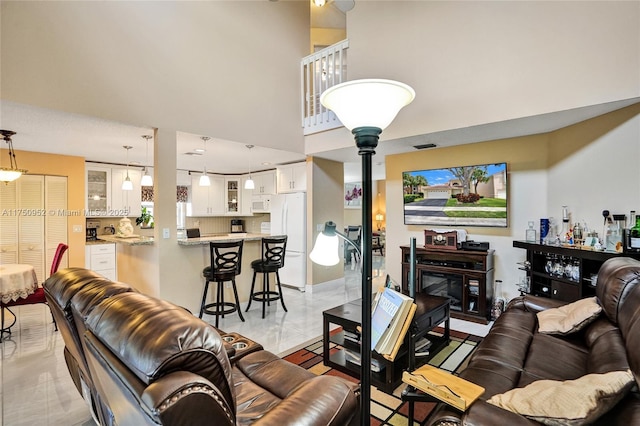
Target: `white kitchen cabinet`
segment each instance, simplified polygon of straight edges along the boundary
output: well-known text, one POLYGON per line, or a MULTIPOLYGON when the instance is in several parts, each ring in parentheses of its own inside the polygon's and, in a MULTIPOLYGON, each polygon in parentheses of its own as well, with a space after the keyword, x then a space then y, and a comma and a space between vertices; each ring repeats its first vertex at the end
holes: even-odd
POLYGON ((254 181, 255 186, 252 191, 252 195, 276 194, 276 170, 271 170, 269 171, 254 173, 251 176, 254 181))
POLYGON ((113 216, 125 217, 137 217, 141 215, 141 185, 140 185, 142 174, 141 170, 133 169, 118 169, 111 169, 112 186, 111 193, 112 197, 111 208, 113 216), (122 184, 126 178, 127 174, 133 185, 133 190, 122 190, 122 184))
POLYGON ((189 196, 189 202, 187 206, 187 216, 191 217, 220 216, 225 214, 225 199, 226 195, 225 178, 221 176, 209 175, 211 186, 199 186, 200 175, 191 177, 191 190, 189 196))
POLYGON ((240 216, 250 216, 253 214, 252 205, 252 195, 254 190, 250 189, 245 189, 245 183, 249 178, 247 174, 241 178, 241 184, 240 207, 240 216))
POLYGON ((127 174, 126 168, 97 165, 87 162, 85 166, 86 176, 86 201, 87 217, 138 217, 141 213, 141 184, 142 170, 129 167, 128 173, 133 185, 133 190, 129 191, 122 190, 122 183, 125 179, 127 174))
POLYGON ((111 172, 111 168, 96 165, 89 163, 85 163, 86 182, 85 191, 85 207, 88 211, 86 216, 106 216, 111 209, 111 191, 112 185, 111 172))
POLYGON ((117 279, 116 255, 115 244, 113 243, 105 243, 103 244, 90 244, 85 246, 85 267, 98 273, 111 280, 116 281, 117 279))
POLYGON ((278 193, 298 192, 302 192, 306 191, 306 162, 296 163, 277 167, 277 185, 278 193))
POLYGON ((230 215, 240 215, 241 199, 241 182, 240 178, 231 178, 227 177, 225 180, 225 214, 230 215))

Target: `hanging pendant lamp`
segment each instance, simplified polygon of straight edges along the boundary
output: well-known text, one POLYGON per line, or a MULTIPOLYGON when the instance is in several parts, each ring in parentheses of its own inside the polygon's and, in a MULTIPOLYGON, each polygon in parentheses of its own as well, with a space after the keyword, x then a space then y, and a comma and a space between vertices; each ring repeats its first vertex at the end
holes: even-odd
POLYGON ((149 141, 153 137, 149 135, 142 135, 142 138, 144 138, 146 142, 146 157, 144 170, 144 174, 142 177, 141 182, 141 186, 146 187, 152 187, 153 185, 153 181, 152 176, 148 174, 147 166, 148 162, 148 149, 149 141))
MULTIPOLYGON (((204 168, 203 175, 200 177, 199 182, 199 186, 210 186, 211 184, 209 176, 207 174, 206 163, 206 159, 204 163, 204 168)), ((202 136, 201 138, 203 141, 203 155, 206 155, 206 142, 211 138, 206 136, 202 136)))
POLYGON ((129 163, 129 158, 128 153, 132 146, 123 146, 126 150, 126 166, 127 164, 126 173, 126 177, 122 184, 122 190, 126 190, 128 191, 133 190, 133 184, 130 178, 128 173, 129 163))
POLYGON ((255 184, 251 176, 251 149, 255 146, 253 145, 246 145, 246 146, 249 150, 249 161, 250 165, 249 170, 249 178, 245 182, 244 188, 247 189, 251 189, 251 190, 255 188, 255 184))
POLYGON ((19 178, 22 174, 26 174, 27 170, 18 168, 15 153, 13 149, 13 146, 11 137, 17 133, 9 130, 0 130, 0 134, 2 135, 4 141, 8 144, 10 162, 10 168, 0 167, 0 180, 6 184, 19 178))

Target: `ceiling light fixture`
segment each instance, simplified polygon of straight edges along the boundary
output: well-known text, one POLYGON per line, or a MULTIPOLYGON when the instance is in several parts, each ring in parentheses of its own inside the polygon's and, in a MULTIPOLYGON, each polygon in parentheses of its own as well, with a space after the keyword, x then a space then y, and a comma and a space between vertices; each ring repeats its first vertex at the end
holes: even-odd
POLYGON ((315 6, 320 7, 324 6, 326 4, 326 0, 313 0, 313 4, 314 2, 315 6))
POLYGON ((19 169, 17 166, 16 156, 14 151, 11 137, 17 133, 9 130, 0 130, 0 134, 2 135, 4 140, 8 145, 10 161, 10 168, 0 167, 0 180, 6 184, 19 178, 23 174, 27 173, 27 169, 19 169))
MULTIPOLYGON (((207 174, 206 164, 206 160, 205 158, 204 164, 204 168, 203 175, 200 177, 199 182, 199 186, 210 186, 211 184, 209 176, 207 174)), ((203 141, 203 152, 206 152, 206 142, 211 138, 206 136, 202 136, 201 138, 203 141)))
POLYGON ((146 157, 144 169, 144 174, 141 180, 141 186, 146 187, 152 187, 153 185, 153 181, 152 177, 148 173, 147 167, 148 161, 148 150, 149 140, 153 137, 150 135, 142 135, 142 138, 144 138, 146 142, 146 157))
POLYGON ((126 175, 125 179, 122 184, 122 190, 126 190, 128 191, 133 190, 133 184, 130 178, 128 173, 129 165, 129 155, 128 153, 132 146, 123 146, 126 150, 126 160, 127 162, 126 175))
POLYGON ((244 188, 253 190, 255 188, 255 184, 251 176, 251 149, 255 146, 253 145, 246 145, 246 146, 249 150, 249 165, 250 163, 249 170, 249 178, 245 182, 244 188))

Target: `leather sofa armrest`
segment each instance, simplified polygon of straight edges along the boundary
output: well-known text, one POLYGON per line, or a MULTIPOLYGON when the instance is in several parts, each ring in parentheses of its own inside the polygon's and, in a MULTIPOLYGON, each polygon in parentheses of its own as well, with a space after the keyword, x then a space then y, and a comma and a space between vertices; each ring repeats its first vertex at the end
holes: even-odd
POLYGON ((284 399, 275 407, 253 424, 257 425, 283 425, 302 424, 310 426, 334 426, 352 424, 357 424, 359 420, 360 405, 359 400, 359 389, 336 377, 328 376, 317 376, 307 381, 284 399))
POLYGON ((162 377, 151 384, 143 391, 140 401, 141 408, 146 411, 151 418, 159 420, 159 424, 174 424, 207 425, 211 424, 211 419, 216 419, 215 423, 221 425, 235 425, 235 419, 234 412, 215 385, 197 374, 184 371, 178 371, 162 377))
POLYGON ((488 403, 482 400, 478 400, 472 404, 468 410, 463 413, 454 410, 446 406, 431 416, 425 424, 429 426, 474 425, 496 425, 525 426, 540 425, 540 423, 530 420, 525 417, 488 403))
POLYGON ((506 309, 516 308, 535 313, 552 308, 556 308, 567 304, 567 302, 549 298, 531 295, 523 295, 525 296, 520 296, 513 299, 509 302, 506 309))

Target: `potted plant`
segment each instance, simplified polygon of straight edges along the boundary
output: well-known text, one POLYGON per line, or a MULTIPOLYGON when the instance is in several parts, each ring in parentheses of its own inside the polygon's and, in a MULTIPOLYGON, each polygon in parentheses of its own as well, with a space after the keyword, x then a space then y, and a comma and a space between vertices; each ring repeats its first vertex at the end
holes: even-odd
POLYGON ((153 227, 150 223, 153 218, 153 217, 148 211, 146 207, 142 207, 141 213, 140 217, 136 218, 136 225, 140 226, 142 228, 146 228, 153 227))

